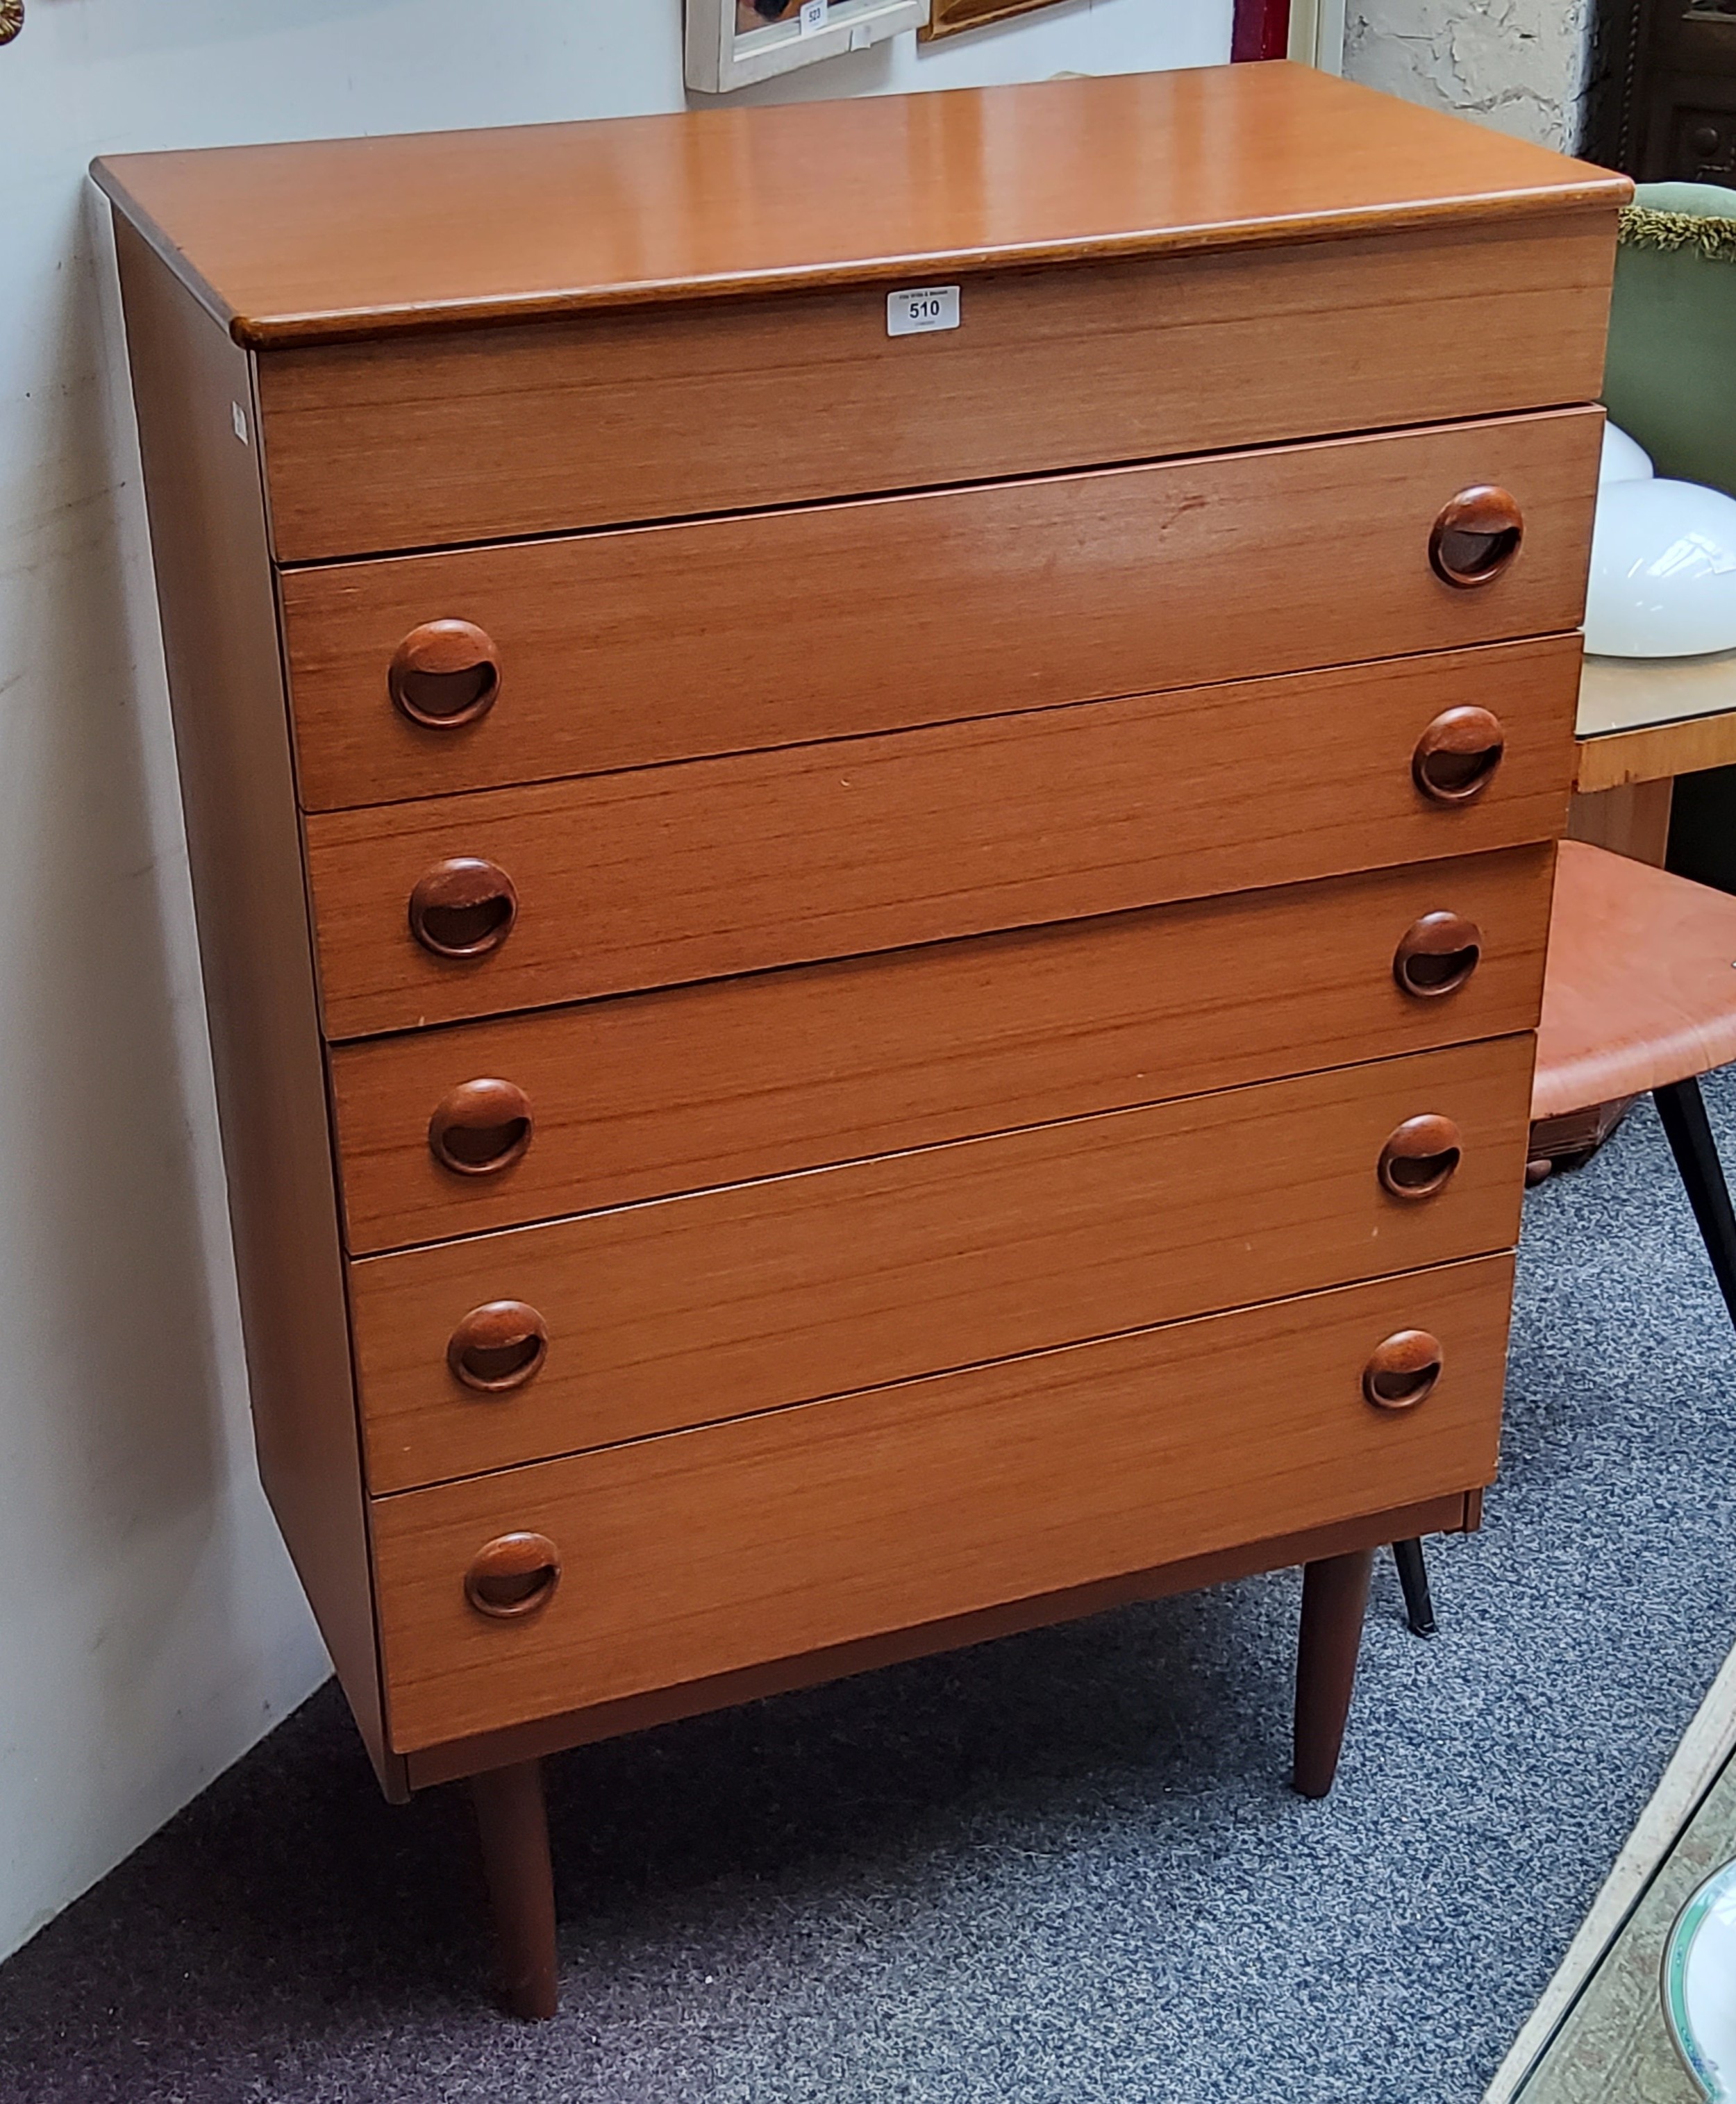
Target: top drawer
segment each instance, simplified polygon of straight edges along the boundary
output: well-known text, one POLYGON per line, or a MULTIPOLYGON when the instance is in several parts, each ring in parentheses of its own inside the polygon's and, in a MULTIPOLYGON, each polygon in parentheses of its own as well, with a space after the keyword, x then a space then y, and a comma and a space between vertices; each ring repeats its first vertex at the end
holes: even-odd
POLYGON ((1527 224, 1421 228, 1401 234, 966 278, 957 330, 889 339, 884 285, 261 354, 258 386, 275 552, 285 564, 792 502, 1517 410, 1593 399, 1600 386, 1613 242, 1613 212, 1601 208, 1527 224))

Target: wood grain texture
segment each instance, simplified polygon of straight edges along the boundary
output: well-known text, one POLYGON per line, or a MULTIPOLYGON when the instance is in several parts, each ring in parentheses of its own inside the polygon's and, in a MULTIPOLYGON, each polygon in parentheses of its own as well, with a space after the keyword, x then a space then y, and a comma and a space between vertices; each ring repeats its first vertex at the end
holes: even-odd
POLYGON ((1581 739, 1578 745, 1576 787, 1581 794, 1595 794, 1736 763, 1736 680, 1731 681, 1731 707, 1717 713, 1581 739))
POLYGON ((452 1237, 1535 1027, 1541 992, 1554 850, 1548 845, 1198 903, 336 1047, 330 1063, 350 1250, 357 1255, 452 1237), (534 1116, 534 1131, 521 1157, 497 1174, 457 1175, 431 1152, 431 1119, 466 1089, 500 1077, 521 1092, 534 1116), (1466 984, 1439 999, 1407 996, 1394 976, 1397 949, 1418 920, 1444 910, 1459 912, 1479 930, 1482 956, 1466 984))
POLYGON ((889 340, 881 292, 870 288, 679 313, 635 314, 265 356, 261 377, 278 556, 286 562, 814 500, 1543 407, 1595 393, 1614 245, 1609 217, 1488 230, 1456 228, 1404 238, 972 279, 959 330, 889 340))
POLYGON ((564 1750, 948 1650, 1101 1612, 1133 1602, 1224 1584, 1260 1571, 1284 1569, 1323 1557, 1432 1534, 1473 1530, 1480 1522, 1480 1489, 1265 1540, 995 1606, 613 1701, 547 1714, 516 1726, 450 1740, 409 1754, 406 1764, 414 1790, 452 1781, 511 1762, 538 1758, 564 1750))
POLYGON ((1640 862, 1570 840, 1560 845, 1532 1112, 1535 1118, 1551 1117, 1704 1073, 1736 1059, 1736 898, 1640 862))
POLYGON ((1490 1479, 1496 1463, 1511 1268, 1504 1257, 1162 1329, 379 1500, 374 1509, 393 1743, 402 1752, 587 1703, 603 1703, 985 1607, 1464 1489, 1490 1479), (563 1545, 567 1580, 540 1613, 516 1623, 488 1621, 465 1607, 461 1575, 479 1544, 507 1527, 532 1527, 563 1545), (1426 1404, 1401 1415, 1369 1408, 1359 1393, 1360 1369, 1373 1340, 1419 1322, 1446 1342, 1448 1368, 1426 1404))
POLYGON ((1305 676, 1219 686, 573 781, 310 818, 306 824, 328 1035, 337 1039, 969 935, 1538 840, 1560 833, 1567 800, 1577 635, 1488 652, 1417 658, 1305 676), (513 932, 488 955, 468 962, 433 956, 411 937, 405 904, 426 871, 451 857, 487 858, 510 875, 518 898, 513 932), (1506 758, 1485 794, 1466 807, 1440 806, 1417 791, 1410 765, 1416 738, 1439 711, 1474 694, 1496 703, 1509 733, 1506 758))
POLYGON ((470 1473, 1504 1247, 1516 1237, 1533 1043, 1523 1036, 891 1157, 355 1263, 350 1275, 371 1487, 377 1492, 470 1473), (479 1397, 453 1379, 446 1357, 450 1333, 473 1307, 504 1299, 527 1303, 548 1326, 547 1358, 534 1381, 502 1397, 479 1397), (1445 1192, 1426 1202, 1399 1202, 1380 1188, 1376 1166, 1388 1135, 1407 1118, 1429 1112, 1451 1117, 1463 1133, 1463 1160, 1445 1192))
POLYGON ((1674 787, 1673 778, 1665 777, 1589 793, 1575 793, 1569 805, 1567 836, 1658 867, 1663 866, 1667 857, 1674 787))
POLYGON ((95 164, 96 180, 243 340, 261 346, 665 301, 855 282, 926 282, 939 271, 1319 239, 1349 232, 1511 221, 1593 207, 1612 217, 1632 187, 1624 178, 1293 65, 1205 69, 573 124, 113 157, 95 164))
POLYGON ((384 1745, 367 1533, 312 962, 257 461, 233 429, 232 403, 252 414, 248 362, 123 221, 116 231, 213 1057, 259 1463, 267 1491, 386 1794, 404 1794, 403 1767, 384 1745))
POLYGON ((282 581, 301 792, 310 809, 359 805, 896 729, 1573 629, 1581 617, 1602 413, 1593 408, 912 496, 297 572, 282 581), (448 729, 417 725, 390 703, 387 675, 405 636, 428 622, 478 622, 493 640, 502 673, 498 699, 480 721, 448 729), (1515 490, 1526 513, 1526 537, 1508 573, 1477 591, 1453 590, 1430 571, 1430 523, 1454 490, 1493 479, 1515 490))

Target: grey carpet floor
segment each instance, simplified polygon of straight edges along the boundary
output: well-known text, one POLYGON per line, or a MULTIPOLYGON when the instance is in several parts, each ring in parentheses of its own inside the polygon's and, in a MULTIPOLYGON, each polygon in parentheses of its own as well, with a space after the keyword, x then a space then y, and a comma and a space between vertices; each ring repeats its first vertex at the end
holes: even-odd
MULTIPOLYGON (((1439 1544, 1433 1558, 1444 1630, 1431 1644, 1407 1634, 1390 1562, 1381 1561, 1346 1759, 1333 1798, 1305 1804, 1284 1785, 1296 1579, 1286 1574, 1116 1614, 570 1754, 553 1766, 566 2008, 555 2025, 520 2029, 495 2016, 479 1990, 487 1959, 466 1803, 456 1790, 386 1808, 329 1688, 0 1971, 0 2095, 7 2104, 509 2100, 614 2104, 1473 2104, 1552 1969, 1736 1633, 1736 1349, 1649 1103, 1594 1163, 1528 1199, 1504 1469, 1479 1537, 1439 1544)), ((1710 1092, 1728 1160, 1736 1165, 1736 1085, 1710 1092)))

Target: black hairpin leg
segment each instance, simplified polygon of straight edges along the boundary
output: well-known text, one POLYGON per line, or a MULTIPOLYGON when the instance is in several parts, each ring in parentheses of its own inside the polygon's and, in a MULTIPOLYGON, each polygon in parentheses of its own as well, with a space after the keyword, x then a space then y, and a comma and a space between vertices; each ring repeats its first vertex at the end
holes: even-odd
POLYGON ((1696 1078, 1658 1087, 1653 1092, 1660 1117, 1714 1272, 1733 1321, 1736 1322, 1736 1218, 1696 1078))
POLYGON ((1412 1539, 1393 1543, 1393 1550, 1404 1598, 1408 1625, 1412 1633, 1422 1638, 1435 1634, 1437 1625, 1432 1604, 1421 1540, 1412 1539))

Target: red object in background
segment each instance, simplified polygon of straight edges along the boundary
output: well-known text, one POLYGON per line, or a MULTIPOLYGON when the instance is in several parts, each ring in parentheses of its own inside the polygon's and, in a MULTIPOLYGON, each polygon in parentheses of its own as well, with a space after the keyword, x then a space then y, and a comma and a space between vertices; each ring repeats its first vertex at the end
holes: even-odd
POLYGON ((1234 0, 1231 58, 1237 61, 1284 58, 1287 53, 1290 0, 1234 0))

